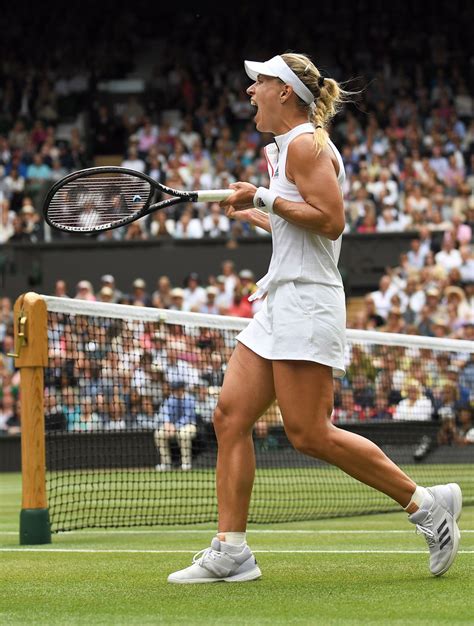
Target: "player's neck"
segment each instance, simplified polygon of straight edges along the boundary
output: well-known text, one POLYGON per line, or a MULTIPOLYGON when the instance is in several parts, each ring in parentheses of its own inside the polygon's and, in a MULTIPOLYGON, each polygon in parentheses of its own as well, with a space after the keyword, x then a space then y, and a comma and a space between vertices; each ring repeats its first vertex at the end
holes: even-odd
POLYGON ((279 136, 285 134, 294 128, 302 124, 309 122, 307 115, 297 113, 292 115, 288 114, 280 118, 273 131, 272 131, 274 135, 279 136))

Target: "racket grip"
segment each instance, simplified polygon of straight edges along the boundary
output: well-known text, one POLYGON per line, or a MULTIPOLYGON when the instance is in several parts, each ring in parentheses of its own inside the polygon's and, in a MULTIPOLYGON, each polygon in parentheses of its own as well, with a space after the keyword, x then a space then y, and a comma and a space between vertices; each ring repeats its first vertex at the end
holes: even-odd
POLYGON ((222 189, 218 190, 196 190, 198 201, 203 202, 216 202, 221 201, 226 199, 236 191, 229 189, 222 189))

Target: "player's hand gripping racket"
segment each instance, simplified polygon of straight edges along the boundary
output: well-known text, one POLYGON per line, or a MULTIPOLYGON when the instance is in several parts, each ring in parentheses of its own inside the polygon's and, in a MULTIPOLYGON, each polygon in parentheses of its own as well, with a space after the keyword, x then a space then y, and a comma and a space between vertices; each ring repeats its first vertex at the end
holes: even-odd
POLYGON ((235 192, 231 189, 219 190, 203 190, 187 191, 177 190, 164 186, 141 172, 119 167, 95 167, 78 171, 67 176, 55 183, 46 197, 43 210, 46 222, 52 227, 63 231, 88 234, 116 228, 132 222, 155 211, 183 202, 208 202, 224 200, 235 192), (173 197, 153 203, 160 192, 173 197))

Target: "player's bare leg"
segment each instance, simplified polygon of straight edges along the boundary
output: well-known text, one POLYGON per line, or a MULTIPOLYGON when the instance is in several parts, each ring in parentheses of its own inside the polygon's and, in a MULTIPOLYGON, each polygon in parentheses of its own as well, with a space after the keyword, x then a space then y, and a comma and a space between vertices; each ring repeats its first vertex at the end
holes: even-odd
POLYGON ((330 368, 319 364, 301 361, 275 361, 273 365, 275 388, 288 437, 296 448, 306 454, 319 458, 337 466, 356 479, 386 494, 396 501, 410 514, 409 519, 426 538, 430 552, 430 572, 438 576, 446 572, 454 561, 458 548, 460 534, 456 523, 461 514, 462 496, 459 486, 455 484, 441 485, 427 489, 416 484, 372 442, 360 436, 335 427, 330 421, 333 403, 333 387, 332 372, 330 368), (294 398, 300 399, 296 404, 294 398))
POLYGON ((219 517, 217 537, 212 540, 211 547, 196 555, 191 566, 170 575, 168 581, 174 583, 242 582, 259 578, 261 573, 254 557, 245 540, 245 534, 248 512, 255 472, 255 458, 252 434, 253 425, 272 403, 275 397, 271 362, 261 358, 239 342, 229 362, 214 419, 214 425, 218 442, 218 454, 216 479, 219 517))
POLYGON ((249 506, 255 471, 255 457, 252 436, 252 430, 255 423, 274 401, 275 395, 271 362, 260 357, 239 342, 229 362, 214 418, 214 425, 218 442, 217 474, 216 478, 219 518, 218 531, 245 531, 249 506))

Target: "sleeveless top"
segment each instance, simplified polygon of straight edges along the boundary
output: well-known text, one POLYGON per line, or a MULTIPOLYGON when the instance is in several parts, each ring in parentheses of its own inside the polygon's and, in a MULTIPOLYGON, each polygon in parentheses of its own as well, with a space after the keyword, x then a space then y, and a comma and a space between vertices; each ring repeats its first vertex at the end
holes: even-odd
MULTIPOLYGON (((257 282, 258 289, 249 300, 261 297, 274 285, 289 281, 297 281, 307 283, 317 283, 339 287, 344 287, 337 266, 340 253, 342 236, 334 241, 292 224, 275 214, 269 214, 272 237, 272 256, 267 274, 257 282)), ((270 178, 270 189, 286 200, 297 202, 305 202, 295 185, 286 178, 286 164, 288 147, 292 140, 301 134, 314 132, 314 126, 308 122, 295 127, 285 134, 275 137, 275 143, 264 147, 270 178)), ((341 155, 330 139, 329 144, 335 155, 339 164, 338 182, 341 192, 345 179, 345 172, 341 155)))

